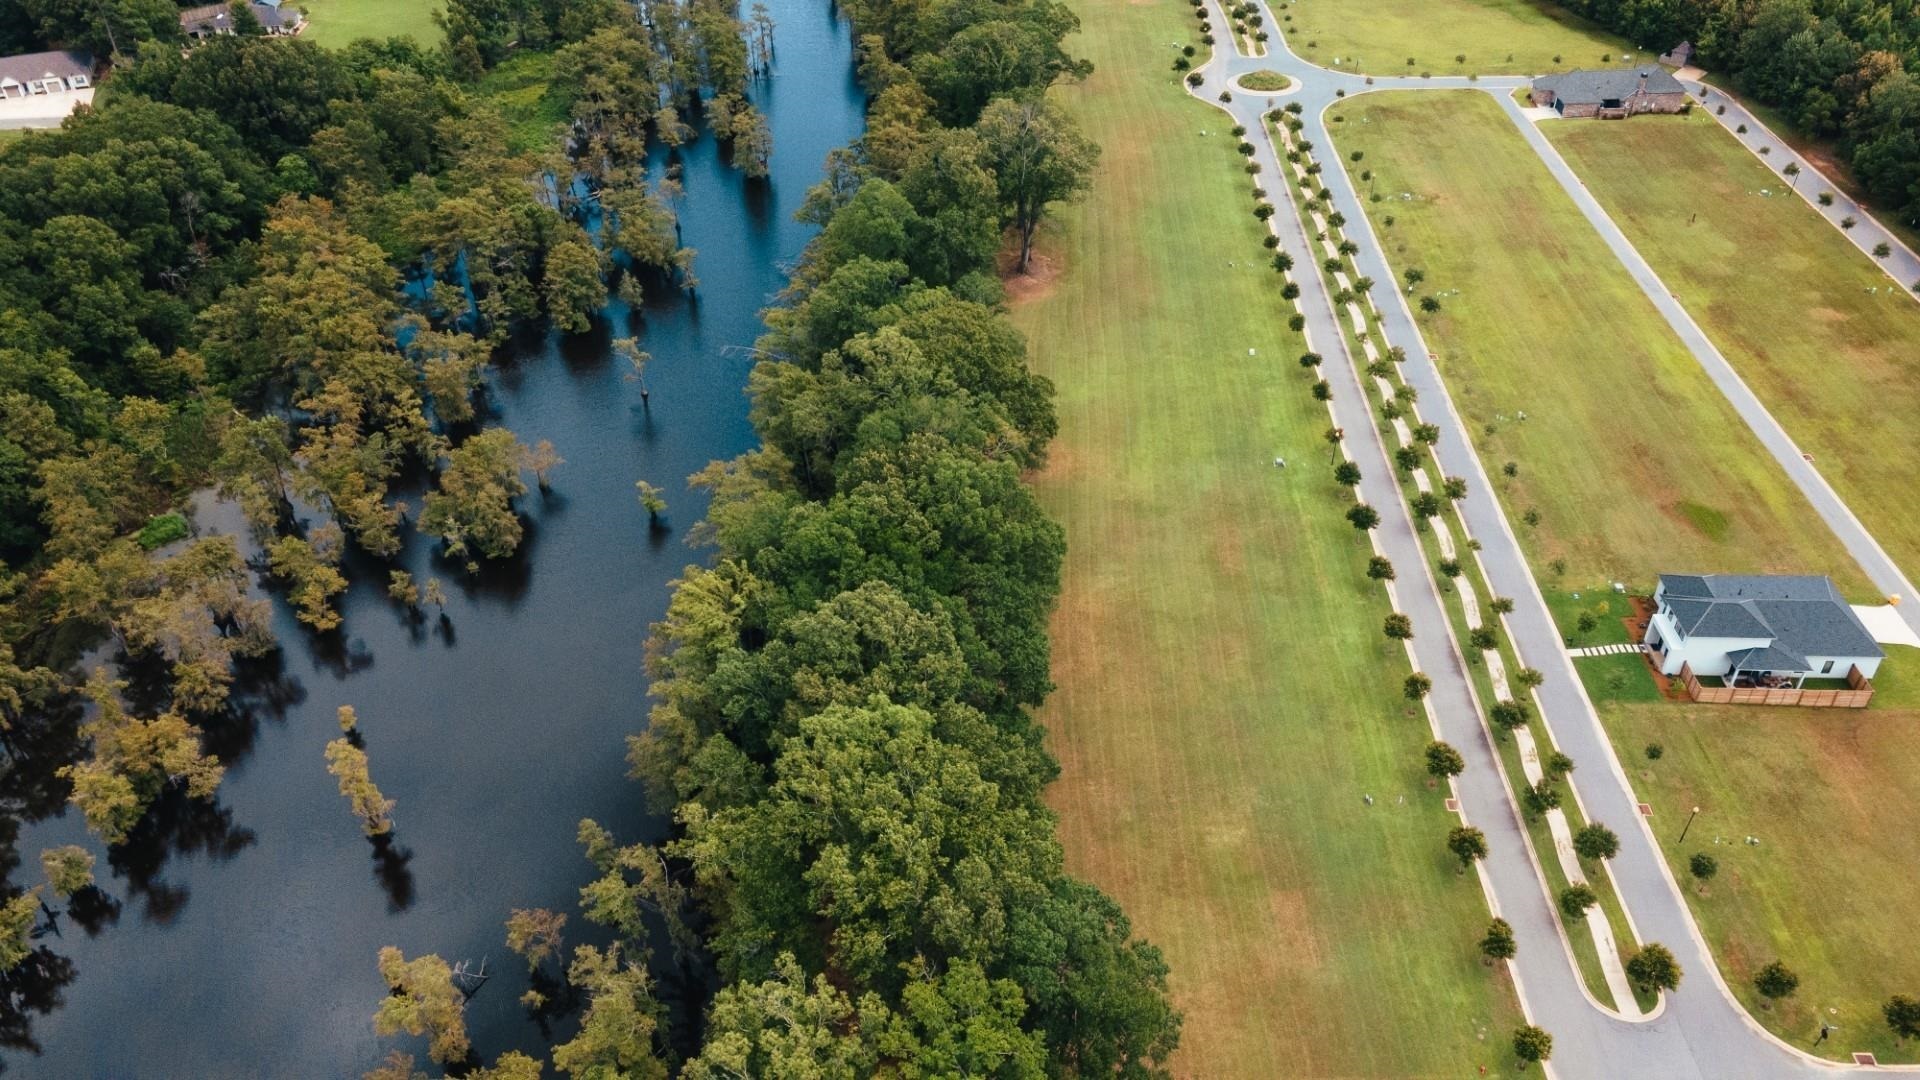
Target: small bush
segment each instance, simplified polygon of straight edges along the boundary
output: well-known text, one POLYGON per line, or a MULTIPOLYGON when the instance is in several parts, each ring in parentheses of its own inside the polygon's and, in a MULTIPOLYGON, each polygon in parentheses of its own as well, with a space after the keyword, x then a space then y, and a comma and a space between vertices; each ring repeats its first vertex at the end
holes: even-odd
POLYGON ((1830 192, 1821 192, 1817 197, 1817 202, 1822 206, 1831 206, 1834 201, 1834 195, 1830 192))
POLYGON ((1874 246, 1873 253, 1875 257, 1884 259, 1890 255, 1891 251, 1890 245, 1884 241, 1874 246))
POLYGON ((1842 228, 1849 230, 1853 228, 1857 223, 1856 219, 1849 215, 1840 222, 1842 228))
POLYGON ((1657 742, 1647 744, 1644 751, 1645 755, 1648 760, 1658 760, 1663 757, 1664 751, 1663 745, 1657 742))
POLYGON ((1717 874, 1717 861, 1712 855, 1702 852, 1693 855, 1689 861, 1689 870, 1694 877, 1703 881, 1709 880, 1717 874))
POLYGON ((187 536, 189 531, 187 521, 181 514, 172 512, 152 517, 141 529, 135 539, 144 550, 152 551, 187 536))

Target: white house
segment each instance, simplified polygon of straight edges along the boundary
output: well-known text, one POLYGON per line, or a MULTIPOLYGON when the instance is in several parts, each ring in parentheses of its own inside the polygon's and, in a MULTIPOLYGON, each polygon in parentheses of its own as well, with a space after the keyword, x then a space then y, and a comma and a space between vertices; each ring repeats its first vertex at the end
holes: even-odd
POLYGON ((39 96, 61 95, 91 88, 92 57, 81 51, 63 50, 0 57, 0 101, 39 96))
POLYGON ((1855 613, 1825 576, 1685 575, 1662 574, 1654 596, 1657 608, 1644 638, 1662 672, 1672 677, 1688 665, 1696 676, 1723 676, 1729 685, 1799 686, 1807 678, 1845 679, 1854 667, 1868 679, 1876 673, 1884 654, 1855 613))
MULTIPOLYGON (((230 3, 213 3, 182 10, 178 15, 184 35, 197 40, 234 33, 230 3)), ((288 7, 280 0, 251 0, 247 6, 266 35, 275 36, 297 34, 304 25, 304 15, 296 8, 288 7)))

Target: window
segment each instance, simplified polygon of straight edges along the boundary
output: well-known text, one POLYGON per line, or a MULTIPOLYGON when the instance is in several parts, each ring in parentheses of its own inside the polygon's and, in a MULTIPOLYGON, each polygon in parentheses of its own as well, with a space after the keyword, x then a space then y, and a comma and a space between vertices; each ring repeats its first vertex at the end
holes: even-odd
POLYGON ((1821 669, 1821 674, 1830 674, 1834 667, 1835 661, 1830 659, 1825 661, 1821 669))

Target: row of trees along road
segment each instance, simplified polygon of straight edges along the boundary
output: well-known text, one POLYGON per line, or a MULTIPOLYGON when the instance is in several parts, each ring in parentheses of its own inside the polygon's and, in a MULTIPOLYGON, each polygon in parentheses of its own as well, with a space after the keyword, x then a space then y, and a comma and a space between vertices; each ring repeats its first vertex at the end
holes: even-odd
MULTIPOLYGON (((1075 19, 1051 0, 1016 0, 947 7, 891 2, 850 4, 872 106, 866 137, 833 155, 802 213, 823 228, 805 253, 782 305, 770 311, 749 389, 763 448, 709 468, 711 564, 688 570, 649 649, 658 703, 629 756, 651 799, 680 826, 664 846, 624 845, 591 821, 579 837, 600 876, 581 892, 585 918, 614 932, 613 945, 575 947, 563 977, 588 998, 578 1035, 553 1050, 553 1065, 574 1076, 1163 1076, 1181 1024, 1166 998, 1166 965, 1107 896, 1067 876, 1042 791, 1057 770, 1028 711, 1049 691, 1046 618, 1056 596, 1063 538, 1021 482, 1056 430, 1049 383, 1027 370, 1024 343, 1000 313, 995 261, 1008 230, 1024 260, 1042 208, 1084 187, 1097 151, 1043 96, 1050 83, 1088 71, 1060 48, 1075 19), (648 967, 650 916, 664 923, 680 976, 707 955, 722 978, 695 1054, 676 1064, 648 967)), ((454 1062, 469 1053, 458 1008, 447 1009, 445 963, 383 955, 393 995, 381 1009, 382 1028, 428 1035, 433 1057, 454 1062)), ((508 941, 538 971, 561 952, 562 915, 518 910, 507 922, 508 941)), ((535 1076, 541 1063, 515 1052, 473 1076, 535 1076)), ((409 1078, 414 1062, 397 1052, 374 1078, 409 1078)), ((491 39, 477 25, 466 35, 484 58, 491 39)))
POLYGON ((1882 209, 1910 225, 1920 225, 1920 81, 1908 68, 1920 63, 1920 24, 1908 6, 1879 0, 1570 0, 1568 7, 1658 52, 1686 39, 1695 45, 1699 62, 1711 70, 1728 73, 1739 89, 1778 109, 1807 133, 1836 139, 1854 173, 1882 209))
MULTIPOLYGON (((358 42, 342 51, 244 32, 181 50, 176 7, 167 0, 29 0, 0 7, 2 51, 81 46, 112 60, 92 108, 0 150, 0 750, 6 754, 5 812, 15 820, 43 818, 71 799, 104 845, 122 844, 163 792, 215 799, 224 765, 204 750, 201 722, 225 709, 236 661, 275 649, 266 604, 248 596, 249 570, 234 536, 189 539, 176 511, 189 492, 213 484, 243 506, 270 574, 311 629, 334 631, 347 547, 386 559, 411 521, 467 566, 513 553, 521 537, 513 500, 560 461, 556 448, 473 427, 492 352, 517 326, 543 321, 581 330, 615 284, 631 299, 643 280, 691 288, 691 253, 679 247, 669 197, 639 166, 646 138, 696 138, 682 117, 704 92, 733 99, 725 136, 750 148, 735 165, 765 167, 764 125, 743 101, 749 61, 742 22, 714 0, 660 8, 643 20, 622 0, 534 5, 517 15, 524 45, 554 50, 555 92, 572 121, 547 150, 517 151, 499 109, 471 83, 493 58, 464 44, 429 50, 408 39, 358 42), (76 670, 78 656, 102 640, 165 677, 133 706, 117 680, 76 670), (411 465, 436 477, 421 508, 398 502, 391 485, 411 465)), ((30 938, 37 897, 82 894, 70 852, 45 860, 47 888, 7 881, 0 972, 53 969, 58 958, 30 938)), ((355 804, 371 834, 386 830, 386 804, 369 783, 355 804)), ((332 764, 357 793, 367 766, 344 741, 332 764)), ((450 24, 492 23, 480 6, 452 0, 450 24)), ((394 585, 395 600, 414 606, 422 593, 409 579, 394 585)), ((428 580, 426 602, 444 603, 438 580, 428 580)))

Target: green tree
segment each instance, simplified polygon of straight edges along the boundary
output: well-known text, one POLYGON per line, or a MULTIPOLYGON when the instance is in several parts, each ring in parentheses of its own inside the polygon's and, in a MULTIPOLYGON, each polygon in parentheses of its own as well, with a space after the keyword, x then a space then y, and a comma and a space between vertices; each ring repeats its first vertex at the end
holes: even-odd
POLYGON ((1390 560, 1381 555, 1370 556, 1366 574, 1370 579, 1382 581, 1390 581, 1395 579, 1395 571, 1390 560))
POLYGON ((392 830, 391 813, 396 801, 384 797, 370 777, 367 755, 347 737, 330 741, 324 749, 329 773, 337 779, 341 796, 345 797, 367 836, 374 837, 386 834, 392 830))
POLYGON ((397 947, 385 946, 379 951, 378 970, 390 989, 373 1016, 376 1034, 389 1037, 400 1032, 429 1038, 429 1056, 435 1061, 446 1064, 464 1060, 471 1049, 464 1016, 465 997, 453 981, 451 969, 440 956, 428 954, 409 961, 397 947))
POLYGON ((1416 672, 1408 675, 1403 685, 1403 695, 1407 700, 1416 701, 1423 699, 1430 692, 1432 684, 1431 679, 1422 673, 1416 672))
POLYGON ((657 522, 660 515, 668 508, 661 489, 645 480, 636 481, 639 502, 648 514, 650 521, 657 522))
POLYGON ((1609 859, 1615 856, 1619 849, 1618 835, 1602 824, 1595 822, 1585 826, 1575 834, 1573 842, 1574 848, 1581 858, 1594 860, 1609 859))
POLYGON ((1069 115, 1046 98, 1024 101, 1003 97, 986 105, 975 128, 983 143, 986 160, 994 175, 1004 217, 1017 231, 1020 238, 1019 268, 1024 272, 1030 261, 1033 236, 1049 204, 1074 197, 1088 186, 1099 149, 1081 133, 1069 115))
POLYGON ((1361 503, 1349 508, 1345 516, 1354 527, 1362 531, 1370 530, 1378 526, 1380 520, 1378 512, 1368 505, 1361 503))
POLYGON ((543 287, 547 310, 555 325, 566 332, 583 333, 591 328, 592 318, 607 301, 607 290, 604 277, 607 267, 605 256, 584 236, 571 236, 553 245, 548 251, 543 287))
POLYGON ((603 950, 588 946, 578 946, 568 972, 569 983, 589 995, 578 1033, 569 1041, 554 1047, 553 1062, 558 1071, 581 1078, 620 1077, 635 1080, 665 1080, 669 1072, 654 1043, 663 1011, 653 994, 651 980, 644 965, 635 963, 615 944, 603 950))
POLYGON ((523 528, 511 501, 527 490, 521 475, 529 451, 509 430, 494 428, 473 436, 449 453, 437 490, 428 494, 420 522, 421 531, 444 539, 449 555, 458 558, 476 554, 490 558, 506 558, 518 548, 523 528))
POLYGON ((1777 1000, 1789 997, 1796 991, 1799 984, 1799 977, 1777 959, 1763 967, 1755 976, 1754 983, 1756 990, 1768 999, 1777 1000))
POLYGON ((1491 922, 1480 943, 1480 949, 1487 962, 1511 958, 1516 954, 1517 948, 1515 938, 1511 927, 1504 919, 1495 917, 1491 922))
POLYGON ((1637 951, 1626 963, 1626 975, 1643 989, 1677 990, 1683 974, 1678 962, 1666 947, 1657 943, 1649 943, 1637 951))
POLYGON ((1547 1061, 1551 1057, 1553 1041, 1551 1034, 1536 1026, 1528 1025, 1516 1030, 1511 1043, 1523 1070, 1533 1063, 1547 1061))
POLYGON ((1383 625, 1383 632, 1389 639, 1402 641, 1409 640, 1413 637, 1413 628, 1410 617, 1402 613, 1395 612, 1388 615, 1385 619, 1383 625))
POLYGON ((1449 832, 1447 843, 1448 850, 1460 860, 1462 872, 1476 860, 1484 859, 1488 853, 1488 847, 1483 831, 1469 826, 1456 826, 1449 832))
POLYGON ((93 868, 95 861, 91 853, 75 844, 42 850, 40 857, 42 868, 52 892, 58 897, 69 898, 94 884, 93 868))
MULTIPOLYGON (((720 989, 710 1008, 706 1037, 698 1056, 688 1061, 681 1074, 687 1080, 728 1080, 743 1076, 811 1076, 852 1079, 874 1074, 878 1055, 864 1023, 855 1024, 855 1005, 822 974, 810 983, 793 953, 776 956, 770 977, 757 983, 735 983, 720 989)), ((875 998, 862 1017, 884 1018, 885 1006, 875 998)))
POLYGON ((1920 1001, 1910 996, 1897 994, 1890 997, 1883 1006, 1883 1015, 1889 1027, 1899 1039, 1920 1038, 1920 1001))
POLYGON ((1444 741, 1435 741, 1429 743, 1425 751, 1426 768, 1430 775, 1442 779, 1458 775, 1465 770, 1465 761, 1459 751, 1444 741))
POLYGON ((1585 883, 1576 883, 1562 890, 1559 895, 1558 902, 1561 911, 1568 921, 1579 921, 1586 917, 1587 909, 1598 903, 1598 898, 1593 889, 1585 883))
POLYGON ((0 973, 11 972, 25 961, 32 952, 31 933, 38 924, 41 904, 39 889, 35 887, 12 897, 0 905, 0 973))
POLYGON ((537 970, 549 957, 559 954, 567 915, 543 908, 533 909, 514 909, 505 923, 507 947, 526 958, 531 969, 537 970))

